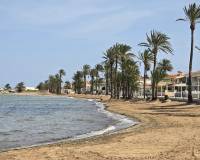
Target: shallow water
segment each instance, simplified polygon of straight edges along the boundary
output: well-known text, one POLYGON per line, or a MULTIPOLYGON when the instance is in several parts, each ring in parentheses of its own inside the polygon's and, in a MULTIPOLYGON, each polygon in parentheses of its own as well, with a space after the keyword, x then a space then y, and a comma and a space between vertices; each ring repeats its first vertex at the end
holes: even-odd
POLYGON ((127 127, 134 124, 134 122, 128 119, 123 116, 118 115, 105 111, 103 105, 94 101, 71 99, 73 98, 59 97, 35 96, 0 96, 0 151, 8 149, 28 146, 51 142, 54 142, 59 140, 66 139, 82 138, 103 133, 108 132, 127 127))

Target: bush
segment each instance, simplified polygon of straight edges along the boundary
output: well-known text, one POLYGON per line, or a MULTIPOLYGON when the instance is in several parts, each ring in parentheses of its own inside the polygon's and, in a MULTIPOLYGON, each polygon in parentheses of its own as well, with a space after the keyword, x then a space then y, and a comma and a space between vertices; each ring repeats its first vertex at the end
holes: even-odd
POLYGON ((164 97, 164 100, 168 100, 169 98, 168 94, 167 96, 166 94, 164 97))

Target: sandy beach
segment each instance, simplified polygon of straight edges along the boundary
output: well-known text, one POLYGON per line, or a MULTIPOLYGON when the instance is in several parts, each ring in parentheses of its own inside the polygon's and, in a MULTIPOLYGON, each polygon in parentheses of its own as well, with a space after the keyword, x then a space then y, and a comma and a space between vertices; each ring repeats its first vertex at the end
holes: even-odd
POLYGON ((70 142, 66 142, 29 148, 27 149, 14 150, 0 153, 0 160, 79 160, 133 160, 155 159, 158 160, 164 159, 181 160, 195 160, 200 159, 200 105, 186 105, 185 103, 177 102, 168 102, 164 103, 156 102, 145 102, 139 101, 137 102, 113 100, 109 101, 109 98, 105 96, 78 95, 77 98, 87 98, 102 99, 103 103, 105 103, 107 110, 125 115, 137 119, 140 123, 140 124, 121 131, 118 133, 109 135, 107 134, 96 137, 70 142))

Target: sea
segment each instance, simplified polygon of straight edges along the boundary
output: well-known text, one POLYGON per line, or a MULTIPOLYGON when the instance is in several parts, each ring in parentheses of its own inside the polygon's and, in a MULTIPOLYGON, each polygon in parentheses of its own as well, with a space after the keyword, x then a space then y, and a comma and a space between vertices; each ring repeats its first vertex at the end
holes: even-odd
POLYGON ((56 96, 27 96, 5 95, 0 95, 0 151, 9 150, 19 148, 23 148, 45 144, 55 143, 60 141, 69 140, 73 140, 80 139, 103 134, 107 133, 109 134, 134 125, 138 123, 136 121, 125 116, 113 113, 106 111, 104 105, 94 100, 90 100, 78 99, 68 97, 56 96))

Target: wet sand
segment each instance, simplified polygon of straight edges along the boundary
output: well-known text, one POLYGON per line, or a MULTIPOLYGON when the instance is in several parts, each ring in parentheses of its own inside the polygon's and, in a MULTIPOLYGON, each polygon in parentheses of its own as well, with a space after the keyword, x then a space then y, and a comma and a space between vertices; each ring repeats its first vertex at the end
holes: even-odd
POLYGON ((155 159, 158 160, 164 159, 179 160, 195 160, 200 159, 200 105, 186 105, 185 103, 177 102, 169 102, 165 103, 155 102, 135 102, 114 100, 110 101, 108 97, 100 96, 79 95, 75 97, 87 98, 102 99, 109 111, 115 112, 135 118, 140 121, 140 124, 121 131, 118 133, 109 135, 107 134, 96 137, 70 142, 66 142, 55 144, 25 149, 16 150, 0 153, 0 160, 79 160, 133 160, 155 159))

